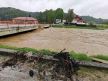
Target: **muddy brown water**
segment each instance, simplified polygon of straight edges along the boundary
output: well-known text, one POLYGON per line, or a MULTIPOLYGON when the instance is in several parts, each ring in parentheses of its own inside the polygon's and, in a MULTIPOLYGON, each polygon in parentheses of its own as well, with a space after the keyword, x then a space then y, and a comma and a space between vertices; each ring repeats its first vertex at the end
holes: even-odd
POLYGON ((98 30, 82 29, 76 29, 60 28, 49 28, 47 29, 35 31, 30 32, 16 35, 4 38, 0 38, 0 44, 12 46, 19 47, 26 47, 38 49, 48 49, 56 51, 59 51, 65 48, 68 50, 66 51, 71 51, 73 50, 77 52, 86 53, 89 55, 102 54, 106 54, 107 56, 108 52, 108 30, 98 30))

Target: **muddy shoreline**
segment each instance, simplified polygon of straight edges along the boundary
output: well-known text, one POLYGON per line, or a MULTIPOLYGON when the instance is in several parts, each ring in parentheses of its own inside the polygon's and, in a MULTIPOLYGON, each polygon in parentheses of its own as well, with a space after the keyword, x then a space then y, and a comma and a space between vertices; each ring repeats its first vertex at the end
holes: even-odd
MULTIPOLYGON (((63 68, 59 69, 59 71, 57 74, 54 69, 55 68, 55 64, 51 62, 40 62, 36 61, 34 64, 34 62, 26 61, 22 62, 24 61, 19 61, 17 65, 14 67, 8 67, 10 66, 3 68, 0 67, 0 81, 71 81, 70 79, 66 77, 64 73, 66 73, 61 69, 63 68), (34 75, 32 78, 29 74, 29 71, 32 70, 34 71, 34 75)), ((78 71, 78 75, 77 77, 79 81, 108 81, 108 70, 105 70, 93 68, 88 68, 80 67, 80 70, 78 71)), ((2 62, 7 60, 11 57, 4 56, 0 56, 0 62, 2 62)), ((73 74, 75 80, 76 77, 75 74, 74 76, 73 74)))

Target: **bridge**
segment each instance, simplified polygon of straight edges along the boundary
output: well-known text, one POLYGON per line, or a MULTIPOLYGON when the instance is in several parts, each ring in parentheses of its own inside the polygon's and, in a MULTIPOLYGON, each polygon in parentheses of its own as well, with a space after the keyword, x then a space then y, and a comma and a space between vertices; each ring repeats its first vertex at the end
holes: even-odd
POLYGON ((8 25, 4 24, 0 24, 0 37, 7 36, 8 35, 20 33, 33 30, 35 30, 39 27, 35 24, 28 24, 24 25, 26 24, 18 25, 11 25, 13 24, 10 25, 6 24, 8 25))

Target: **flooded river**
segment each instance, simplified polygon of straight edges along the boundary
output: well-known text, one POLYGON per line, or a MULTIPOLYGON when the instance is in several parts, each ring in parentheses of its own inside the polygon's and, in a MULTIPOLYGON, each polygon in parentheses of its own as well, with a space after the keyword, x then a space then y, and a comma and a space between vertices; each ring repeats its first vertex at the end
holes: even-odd
POLYGON ((72 51, 73 50, 77 52, 86 53, 90 55, 99 54, 108 54, 108 30, 97 30, 81 29, 71 29, 61 28, 63 29, 57 28, 48 28, 50 29, 38 30, 37 32, 37 30, 30 32, 16 35, 4 38, 0 38, 0 44, 12 46, 19 47, 26 47, 40 49, 47 49, 59 51, 65 48, 69 51, 72 51))

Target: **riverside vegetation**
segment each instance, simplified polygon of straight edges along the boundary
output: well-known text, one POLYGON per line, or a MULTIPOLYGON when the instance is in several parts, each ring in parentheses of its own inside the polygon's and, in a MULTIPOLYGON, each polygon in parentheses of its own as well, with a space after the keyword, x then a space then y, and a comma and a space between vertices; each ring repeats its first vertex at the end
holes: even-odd
MULTIPOLYGON (((32 48, 25 48, 27 47, 23 48, 19 48, 5 45, 0 45, 0 48, 9 49, 20 51, 25 52, 33 52, 31 53, 36 54, 47 55, 51 56, 58 53, 59 52, 52 51, 45 49, 39 50, 32 48)), ((77 53, 73 51, 69 52, 69 53, 72 59, 73 57, 75 60, 84 61, 92 61, 92 57, 93 57, 104 60, 108 61, 108 56, 106 55, 100 55, 88 56, 87 54, 81 53, 77 53)))

